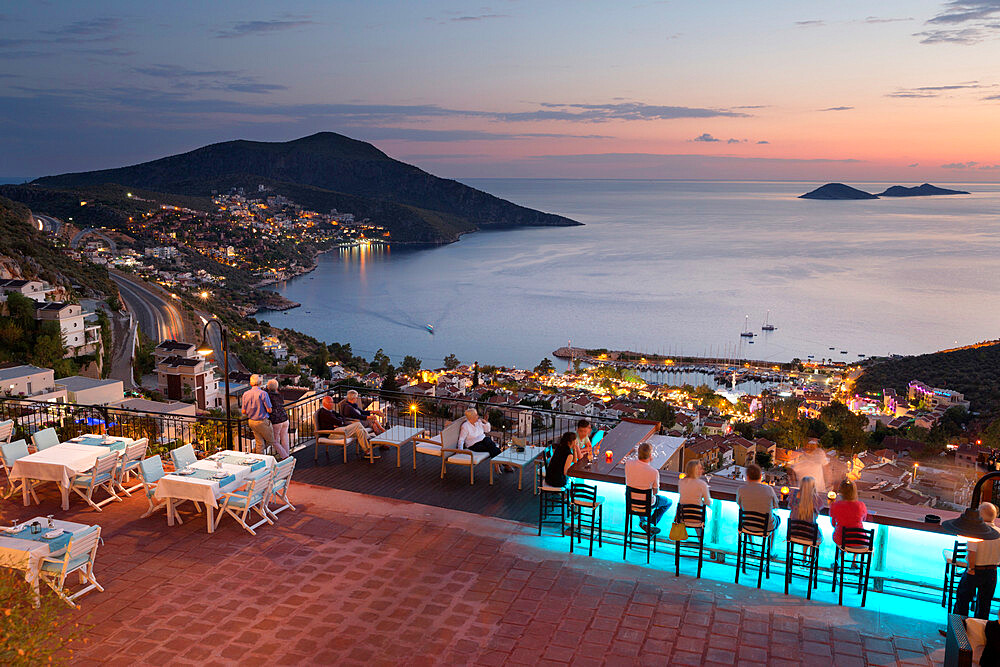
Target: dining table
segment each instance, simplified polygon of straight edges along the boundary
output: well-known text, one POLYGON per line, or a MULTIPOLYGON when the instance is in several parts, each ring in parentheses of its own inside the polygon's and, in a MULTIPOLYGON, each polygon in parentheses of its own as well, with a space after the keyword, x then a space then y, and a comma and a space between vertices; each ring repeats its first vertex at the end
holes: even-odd
POLYGON ((16 460, 10 471, 10 479, 22 479, 26 481, 22 489, 23 505, 29 507, 32 481, 48 481, 56 483, 60 489, 62 497, 62 510, 69 510, 69 498, 72 482, 75 477, 92 469, 98 458, 113 453, 120 455, 131 439, 118 437, 85 437, 60 443, 16 460))
POLYGON ((90 525, 67 521, 46 517, 36 517, 15 526, 0 529, 0 566, 22 571, 37 600, 39 593, 39 575, 42 559, 46 557, 56 557, 64 554, 73 536, 89 529, 90 525))

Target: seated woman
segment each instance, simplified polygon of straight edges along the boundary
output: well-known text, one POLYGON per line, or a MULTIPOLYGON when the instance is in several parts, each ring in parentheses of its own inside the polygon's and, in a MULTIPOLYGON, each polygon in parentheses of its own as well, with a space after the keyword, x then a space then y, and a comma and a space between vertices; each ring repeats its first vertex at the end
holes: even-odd
POLYGON ((545 485, 553 487, 564 487, 567 481, 566 474, 570 467, 576 461, 574 453, 578 437, 575 432, 565 432, 553 449, 553 453, 546 467, 545 476, 545 485))
POLYGON ((842 528, 863 528, 863 522, 867 516, 867 509, 864 503, 858 500, 857 488, 854 483, 846 479, 840 484, 839 491, 840 498, 831 504, 829 514, 832 524, 835 528, 834 540, 837 545, 842 545, 842 528))
POLYGON ((825 506, 824 500, 817 490, 815 477, 806 476, 801 479, 799 487, 792 490, 788 500, 789 518, 812 523, 815 523, 820 510, 825 506))
POLYGON ((481 452, 488 452, 491 459, 501 453, 501 449, 487 434, 491 428, 489 422, 481 418, 475 409, 470 409, 465 411, 466 422, 462 424, 459 435, 458 448, 481 452))
POLYGON ((708 485, 702 477, 704 470, 700 460, 694 459, 687 462, 685 469, 685 476, 678 481, 679 505, 707 505, 712 502, 708 485))
POLYGON ((340 407, 341 415, 350 421, 356 421, 365 424, 376 435, 386 432, 381 423, 379 418, 385 415, 379 410, 371 410, 365 409, 361 406, 359 393, 354 390, 349 390, 344 401, 341 402, 340 407))

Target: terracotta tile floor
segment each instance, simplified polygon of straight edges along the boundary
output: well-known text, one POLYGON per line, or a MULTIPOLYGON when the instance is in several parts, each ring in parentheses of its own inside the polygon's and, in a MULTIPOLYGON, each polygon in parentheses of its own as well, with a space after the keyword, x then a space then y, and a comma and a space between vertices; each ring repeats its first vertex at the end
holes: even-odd
POLYGON ((538 546, 562 543, 557 539, 539 540, 528 525, 451 510, 295 483, 291 493, 299 511, 283 513, 277 526, 261 528, 256 539, 227 519, 213 536, 206 533, 204 518, 190 515, 183 525, 168 529, 163 512, 139 520, 146 501, 135 497, 97 514, 76 501, 69 512, 58 512, 58 495, 45 492, 41 508, 0 500, 5 520, 55 512, 58 517, 102 525, 106 542, 99 552, 96 570, 106 592, 85 595, 73 619, 83 625, 91 643, 73 659, 76 664, 304 665, 572 664, 579 665, 927 665, 941 663, 943 643, 934 624, 851 607, 838 607, 751 588, 681 576, 637 564, 603 560, 538 546))

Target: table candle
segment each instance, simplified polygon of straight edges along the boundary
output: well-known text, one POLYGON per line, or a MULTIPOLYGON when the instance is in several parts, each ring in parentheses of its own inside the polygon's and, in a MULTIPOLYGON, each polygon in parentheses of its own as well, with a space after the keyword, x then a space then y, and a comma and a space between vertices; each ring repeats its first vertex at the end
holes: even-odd
POLYGON ((612 463, 613 457, 613 452, 610 450, 606 450, 605 453, 606 462, 608 463, 612 463))

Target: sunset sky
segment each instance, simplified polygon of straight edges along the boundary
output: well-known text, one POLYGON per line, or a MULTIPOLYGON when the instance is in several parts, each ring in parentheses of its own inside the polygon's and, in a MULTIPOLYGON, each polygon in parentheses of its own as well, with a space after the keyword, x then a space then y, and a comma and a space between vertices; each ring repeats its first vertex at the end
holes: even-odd
POLYGON ((840 2, 747 1, 587 2, 582 0, 500 1, 489 3, 373 1, 363 2, 62 2, 4 3, 0 22, 0 177, 22 177, 121 166, 237 138, 277 142, 328 129, 372 142, 389 154, 443 176, 813 179, 831 181, 1000 181, 1000 0, 840 2))

